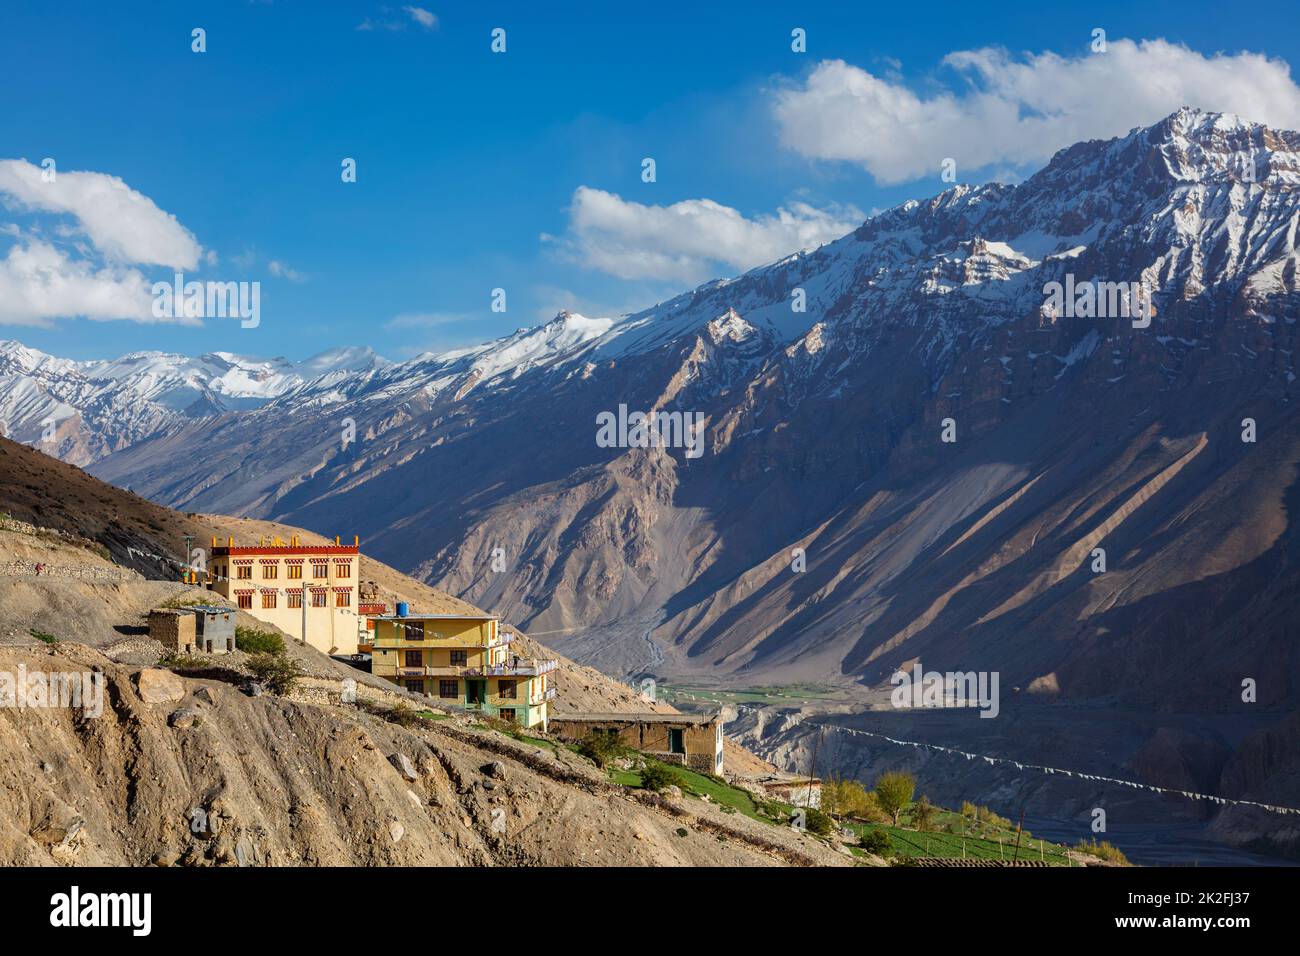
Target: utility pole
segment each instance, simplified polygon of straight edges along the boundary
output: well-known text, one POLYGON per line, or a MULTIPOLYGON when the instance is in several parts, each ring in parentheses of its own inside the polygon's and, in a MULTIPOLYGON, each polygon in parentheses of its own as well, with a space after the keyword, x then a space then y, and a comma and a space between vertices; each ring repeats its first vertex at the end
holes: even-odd
POLYGON ((819 725, 817 738, 815 742, 810 769, 810 773, 806 805, 810 810, 812 807, 812 795, 813 785, 815 778, 815 770, 817 755, 823 732, 823 727, 819 725))
POLYGON ((1021 835, 1023 830, 1023 823, 1025 811, 1024 805, 1023 804, 1017 828, 1017 839, 1015 849, 1015 855, 1013 855, 1013 863, 1018 856, 1018 851, 1021 839, 1021 835))

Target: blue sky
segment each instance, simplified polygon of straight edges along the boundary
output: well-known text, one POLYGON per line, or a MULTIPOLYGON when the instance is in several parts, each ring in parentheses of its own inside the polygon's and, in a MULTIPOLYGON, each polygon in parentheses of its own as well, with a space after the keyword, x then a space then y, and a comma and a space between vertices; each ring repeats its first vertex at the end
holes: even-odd
POLYGON ((78 4, 78 13, 9 0, 0 39, 0 67, 8 93, 0 119, 0 160, 56 161, 63 197, 51 207, 16 165, 0 178, 0 252, 0 336, 75 359, 146 349, 303 357, 333 346, 365 344, 392 358, 480 341, 541 321, 562 307, 597 316, 644 307, 713 275, 727 275, 827 238, 874 210, 940 191, 942 158, 955 157, 960 181, 1022 177, 1080 132, 1111 135, 1161 116, 1167 90, 1260 120, 1300 125, 1300 96, 1284 65, 1300 61, 1292 4, 1259 4, 1245 17, 1216 4, 1079 4, 1067 13, 1029 4, 981 4, 496 4, 264 2, 78 4), (103 279, 166 279, 201 247, 187 278, 262 282, 261 319, 256 329, 218 318, 190 325, 57 314, 103 279), (79 290, 50 304, 40 288, 21 310, 4 304, 27 294, 18 284, 51 280, 13 254, 48 251, 51 271, 75 271, 79 290), (118 178, 139 195, 141 208, 97 214, 100 178, 77 182, 78 170, 118 178), (1102 61, 1089 47, 1098 26, 1111 44, 1102 61), (342 158, 357 159, 357 183, 340 182, 342 158), (507 290, 507 313, 490 312, 491 290, 507 290), (506 53, 489 51, 494 27, 506 29, 506 53), (791 29, 807 31, 807 53, 791 51, 791 29), (206 53, 190 50, 194 27, 206 29, 206 53), (644 157, 656 162, 656 183, 641 181, 644 157), (1122 47, 1125 40, 1167 41, 1168 47, 1122 47), (159 253, 160 242, 193 249, 159 253), (1022 119, 1002 128, 1008 110, 1022 119))

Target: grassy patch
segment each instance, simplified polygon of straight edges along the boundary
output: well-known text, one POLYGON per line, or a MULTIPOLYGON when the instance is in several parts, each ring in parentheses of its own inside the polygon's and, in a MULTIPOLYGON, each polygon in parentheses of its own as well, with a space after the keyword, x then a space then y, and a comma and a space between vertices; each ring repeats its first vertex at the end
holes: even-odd
POLYGON ((713 708, 727 704, 751 703, 760 704, 776 704, 805 703, 817 701, 836 701, 845 699, 846 695, 842 690, 825 685, 815 684, 763 685, 745 688, 729 689, 702 685, 682 684, 668 684, 660 682, 656 688, 658 698, 666 702, 687 707, 704 705, 713 708))
POLYGON ((30 635, 34 638, 44 643, 52 645, 60 643, 60 639, 54 635, 33 628, 29 630, 30 635))
POLYGON ((1130 867, 1130 862, 1122 851, 1107 841, 1096 842, 1095 838, 1082 841, 1076 845, 1075 850, 1093 856, 1106 861, 1130 867))
POLYGON ((211 598, 190 596, 188 597, 177 597, 169 599, 157 605, 157 607, 167 609, 183 609, 203 605, 211 605, 215 602, 211 598))
POLYGON ((158 661, 157 666, 180 672, 185 672, 206 670, 212 667, 212 659, 195 655, 186 655, 169 652, 163 654, 158 661))
POLYGON ((355 701, 355 706, 367 713, 403 727, 410 728, 419 726, 426 722, 433 722, 448 719, 449 715, 437 713, 426 709, 417 709, 407 701, 399 701, 391 706, 372 699, 358 697, 355 701))
MULTIPOLYGON (((1040 843, 1037 838, 1022 836, 1018 852, 1014 830, 985 831, 987 836, 950 832, 942 827, 961 820, 958 814, 944 811, 937 814, 939 829, 925 832, 888 825, 850 821, 841 825, 850 827, 860 838, 877 831, 888 836, 890 849, 900 858, 929 857, 998 860, 1040 860, 1040 843)), ((1069 865, 1064 846, 1043 842, 1041 859, 1052 865, 1064 866, 1069 865)))
MULTIPOLYGON (((731 786, 720 778, 704 774, 673 764, 666 764, 647 757, 646 762, 647 768, 656 767, 669 771, 674 777, 673 782, 681 788, 683 793, 697 797, 707 796, 714 803, 759 821, 784 825, 788 822, 788 815, 783 807, 775 804, 766 804, 761 808, 747 791, 731 786), (767 811, 775 810, 779 816, 773 816, 767 811)), ((608 771, 611 781, 622 786, 640 788, 645 785, 643 772, 636 770, 626 770, 610 767, 608 771)))

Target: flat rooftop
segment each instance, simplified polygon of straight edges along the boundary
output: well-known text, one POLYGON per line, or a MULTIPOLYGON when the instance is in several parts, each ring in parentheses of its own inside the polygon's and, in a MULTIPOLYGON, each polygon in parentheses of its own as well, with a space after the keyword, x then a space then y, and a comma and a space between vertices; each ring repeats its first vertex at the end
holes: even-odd
POLYGON ((495 621, 500 619, 493 615, 482 614, 476 615, 458 614, 417 613, 413 612, 403 616, 394 614, 374 615, 366 615, 374 620, 389 621, 441 620, 495 621))
POLYGON ((649 712, 610 713, 596 712, 594 713, 572 713, 553 716, 549 719, 552 723, 565 721, 611 723, 682 723, 696 725, 706 725, 717 720, 719 714, 672 714, 649 712))

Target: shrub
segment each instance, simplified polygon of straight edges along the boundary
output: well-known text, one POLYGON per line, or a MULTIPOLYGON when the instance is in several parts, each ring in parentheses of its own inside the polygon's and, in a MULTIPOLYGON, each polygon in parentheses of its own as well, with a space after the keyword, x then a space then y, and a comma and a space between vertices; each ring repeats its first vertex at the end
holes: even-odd
POLYGON ((202 671, 209 669, 212 665, 212 660, 195 655, 182 655, 169 652, 163 654, 157 662, 157 666, 181 672, 202 671))
POLYGON ((882 811, 890 815, 893 823, 897 827, 900 811, 911 801, 915 788, 916 780, 911 774, 903 772, 889 772, 881 775, 877 780, 874 789, 877 801, 882 811))
POLYGON ((912 815, 915 828, 922 832, 930 830, 936 814, 936 810, 930 802, 927 796, 923 794, 913 808, 912 815))
POLYGON ((285 656, 267 653, 259 653, 251 656, 248 663, 248 668, 255 678, 277 694, 284 695, 292 690, 302 673, 301 669, 297 662, 285 656))
POLYGON ((615 736, 593 731, 589 733, 578 742, 578 753, 593 761, 598 767, 604 768, 614 759, 624 753, 625 749, 615 736))
POLYGON ((817 808, 810 807, 805 809, 805 824, 808 831, 818 836, 829 836, 835 827, 833 818, 827 813, 817 808))
POLYGON ((250 654, 266 653, 276 655, 282 655, 285 651, 285 645, 282 637, 276 633, 238 625, 235 632, 237 649, 250 654))
POLYGON ((33 628, 29 630, 30 635, 34 638, 47 644, 57 644, 61 641, 56 636, 33 628))
POLYGON ((655 763, 649 763, 641 773, 641 785, 645 789, 657 792, 664 790, 671 786, 681 786, 683 778, 677 771, 666 765, 655 763))
POLYGON ((864 834, 859 841, 859 847, 866 851, 881 857, 887 858, 893 854, 892 843, 887 833, 878 829, 872 829, 864 834))
POLYGON ((977 808, 977 817, 981 825, 987 828, 998 829, 1012 829, 1012 824, 1010 820, 1000 816, 986 806, 981 806, 977 808))
POLYGON ((1131 865, 1126 856, 1119 848, 1106 841, 1098 842, 1094 839, 1088 839, 1077 844, 1074 849, 1080 852, 1114 863, 1127 866, 1131 865))

